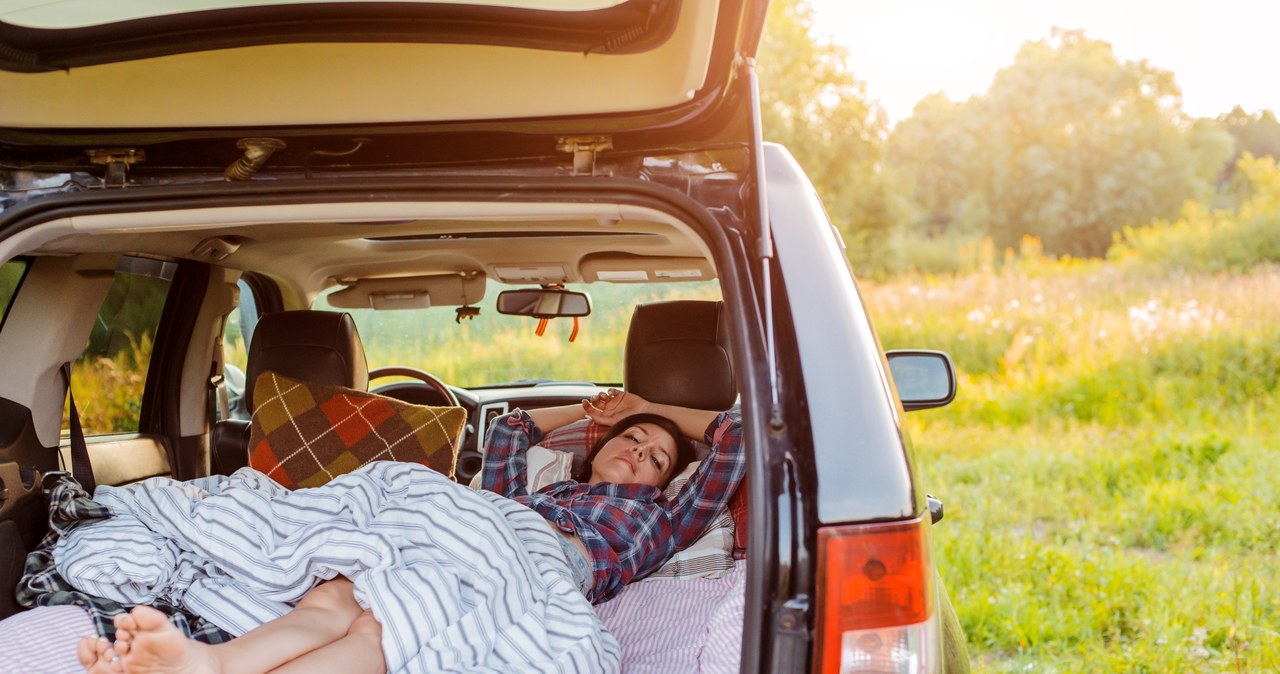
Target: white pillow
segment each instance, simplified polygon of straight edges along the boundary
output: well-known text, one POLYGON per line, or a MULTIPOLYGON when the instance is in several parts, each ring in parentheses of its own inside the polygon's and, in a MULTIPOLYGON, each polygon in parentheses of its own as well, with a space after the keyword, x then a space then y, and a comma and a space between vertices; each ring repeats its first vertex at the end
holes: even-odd
MULTIPOLYGON (((528 491, 531 493, 557 481, 568 479, 571 474, 573 455, 568 452, 547 449, 537 444, 529 448, 526 453, 528 491)), ((483 470, 472 477, 469 486, 473 489, 480 489, 483 470)))
MULTIPOLYGON (((677 552, 662 567, 646 578, 720 578, 735 568, 733 553, 735 531, 733 519, 727 507, 721 510, 704 535, 686 548, 677 552)), ((663 492, 669 500, 674 498, 701 463, 696 460, 672 480, 663 492)))

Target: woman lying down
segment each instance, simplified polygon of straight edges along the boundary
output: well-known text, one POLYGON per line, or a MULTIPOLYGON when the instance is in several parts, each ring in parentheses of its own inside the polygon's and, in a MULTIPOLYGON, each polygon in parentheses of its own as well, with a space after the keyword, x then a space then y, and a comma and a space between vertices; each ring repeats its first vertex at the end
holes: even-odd
MULTIPOLYGON (((287 491, 257 471, 242 469, 211 493, 191 483, 152 479, 153 488, 100 488, 95 496, 112 508, 113 518, 76 528, 59 542, 57 570, 84 592, 127 594, 142 589, 147 597, 173 602, 240 637, 214 646, 189 639, 160 612, 143 605, 115 617, 116 639, 84 637, 76 653, 88 672, 289 672, 618 671, 619 647, 598 620, 591 605, 611 599, 629 582, 648 575, 705 531, 738 485, 745 469, 738 416, 650 403, 633 394, 610 390, 576 405, 515 412, 495 420, 488 435, 481 491, 474 491, 418 464, 374 462, 318 488, 287 491), (575 477, 529 494, 526 487, 526 450, 549 431, 582 418, 583 414, 610 428, 575 477), (148 588, 94 583, 96 570, 108 563, 130 564, 133 547, 124 541, 161 538, 157 554, 168 566, 148 577, 148 588), (661 489, 695 457, 689 438, 705 438, 713 449, 674 500, 663 498, 661 489)), ((110 598, 125 604, 151 603, 123 596, 110 598)))

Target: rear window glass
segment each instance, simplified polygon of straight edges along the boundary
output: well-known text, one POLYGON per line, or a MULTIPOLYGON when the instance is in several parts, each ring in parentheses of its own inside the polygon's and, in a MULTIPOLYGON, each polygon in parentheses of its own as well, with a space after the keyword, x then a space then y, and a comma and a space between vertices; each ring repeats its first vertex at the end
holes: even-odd
POLYGON ((11 304, 27 268, 27 262, 13 260, 0 265, 0 324, 2 324, 11 304))
MULTIPOLYGON (((138 431, 142 398, 156 332, 176 267, 175 263, 126 256, 117 266, 113 283, 97 315, 86 349, 73 366, 72 385, 85 436, 138 431)), ((69 417, 64 416, 63 433, 69 433, 69 417)))

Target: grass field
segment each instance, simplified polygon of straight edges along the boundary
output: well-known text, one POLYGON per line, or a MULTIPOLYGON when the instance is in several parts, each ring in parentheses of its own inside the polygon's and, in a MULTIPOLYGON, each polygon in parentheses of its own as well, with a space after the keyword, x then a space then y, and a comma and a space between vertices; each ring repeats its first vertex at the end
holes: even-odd
POLYGON ((1157 273, 1122 264, 1054 262, 1031 256, 1011 265, 947 277, 908 276, 881 283, 862 283, 863 296, 886 348, 927 347, 950 351, 960 372, 959 396, 950 407, 908 415, 926 485, 945 502, 947 516, 935 529, 940 567, 968 635, 976 671, 1001 672, 1280 672, 1280 509, 1278 417, 1280 410, 1280 268, 1265 265, 1235 274, 1157 273))

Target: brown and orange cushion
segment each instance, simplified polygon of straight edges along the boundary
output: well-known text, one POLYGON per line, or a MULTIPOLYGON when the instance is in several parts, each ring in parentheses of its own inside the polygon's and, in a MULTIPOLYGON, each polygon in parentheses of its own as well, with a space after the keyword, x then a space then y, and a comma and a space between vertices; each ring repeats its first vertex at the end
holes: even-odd
POLYGON ((437 407, 414 405, 395 399, 345 387, 300 381, 269 371, 258 376, 253 393, 255 408, 251 419, 249 465, 291 489, 320 486, 371 461, 388 460, 421 463, 453 479, 466 412, 462 407, 437 407))

